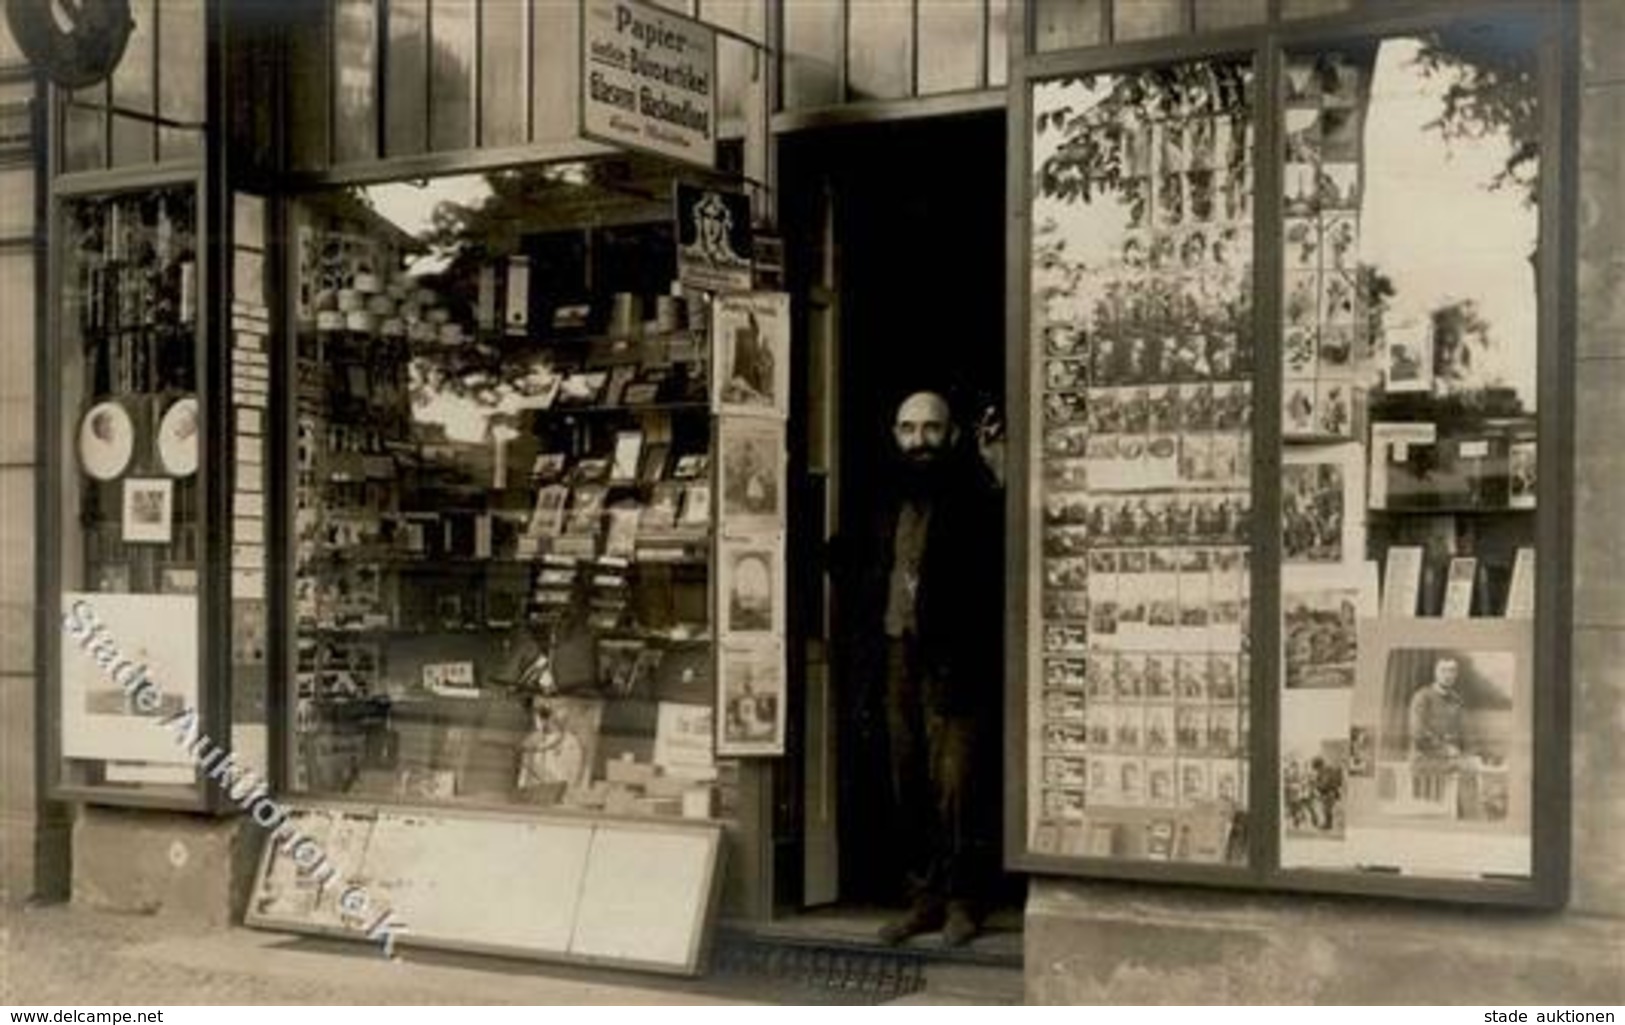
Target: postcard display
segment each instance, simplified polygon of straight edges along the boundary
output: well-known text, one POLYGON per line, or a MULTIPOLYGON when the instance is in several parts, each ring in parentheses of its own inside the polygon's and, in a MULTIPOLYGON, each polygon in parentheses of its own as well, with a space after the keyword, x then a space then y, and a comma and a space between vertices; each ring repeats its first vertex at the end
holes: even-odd
POLYGON ((1442 152, 1436 139, 1399 134, 1420 115, 1445 117, 1439 84, 1404 73, 1420 44, 1404 38, 1357 50, 1288 54, 1284 67, 1282 528, 1281 832, 1281 867, 1361 870, 1456 878, 1530 877, 1535 463, 1533 322, 1513 323, 1536 308, 1527 257, 1534 244, 1534 210, 1517 196, 1498 195, 1465 167, 1485 154, 1442 152), (1523 225, 1515 244, 1484 244, 1480 253, 1441 252, 1426 226, 1405 230, 1429 195, 1455 205, 1480 204, 1475 223, 1523 225), (1395 149, 1401 143, 1433 159, 1412 161, 1395 149))
POLYGON ((62 478, 60 733, 63 785, 195 803, 199 795, 191 756, 159 721, 199 703, 198 601, 202 504, 199 479, 200 412, 197 388, 198 238, 196 189, 190 184, 62 200, 60 355, 63 436, 71 455, 62 478))
POLYGON ((1208 63, 1146 73, 1063 80, 1035 87, 1034 160, 1040 171, 1033 211, 1033 431, 1043 450, 1035 484, 1034 619, 1030 639, 1028 837, 1034 854, 1209 863, 1244 861, 1248 778, 1252 382, 1251 71, 1243 64, 1208 63))
POLYGON ((401 237, 332 197, 312 197, 294 208, 294 327, 297 381, 294 609, 298 640, 290 763, 295 791, 370 799, 542 806, 632 816, 724 820, 733 817, 737 764, 716 758, 711 571, 715 538, 713 423, 705 309, 698 295, 577 294, 547 276, 550 249, 530 238, 506 254, 462 252, 443 274, 410 275, 401 237))

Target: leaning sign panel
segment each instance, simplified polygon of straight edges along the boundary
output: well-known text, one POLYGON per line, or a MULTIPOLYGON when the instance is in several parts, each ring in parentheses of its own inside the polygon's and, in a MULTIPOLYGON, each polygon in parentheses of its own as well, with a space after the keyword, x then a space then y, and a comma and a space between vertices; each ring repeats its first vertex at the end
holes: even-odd
POLYGON ((583 136, 607 143, 635 148, 710 168, 716 164, 716 31, 694 20, 678 16, 639 0, 582 0, 581 129, 583 136))

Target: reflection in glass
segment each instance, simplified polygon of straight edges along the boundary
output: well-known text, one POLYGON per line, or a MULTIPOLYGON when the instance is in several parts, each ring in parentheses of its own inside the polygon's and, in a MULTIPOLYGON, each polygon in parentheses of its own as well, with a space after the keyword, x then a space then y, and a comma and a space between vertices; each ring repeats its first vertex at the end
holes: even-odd
MULTIPOLYGON (((165 56, 159 68, 159 113, 165 118, 185 124, 200 124, 204 118, 204 87, 205 61, 190 58, 204 52, 204 5, 183 0, 161 0, 158 12, 159 52, 165 56)), ((198 128, 159 126, 160 159, 168 160, 200 157, 202 152, 202 130, 198 128)))
POLYGON ((473 145, 473 72, 475 48, 475 0, 433 0, 431 11, 431 125, 430 132, 431 148, 435 150, 462 149, 473 145))
POLYGON ((787 110, 810 109, 841 102, 839 71, 841 64, 843 0, 803 0, 783 7, 785 53, 783 59, 784 105, 787 110))
POLYGON ((392 0, 387 8, 388 32, 385 97, 386 111, 385 153, 389 156, 421 154, 427 147, 428 119, 427 26, 428 0, 392 0))
POLYGON ((371 159, 377 155, 375 103, 377 99, 375 82, 378 6, 371 0, 335 0, 333 17, 336 36, 334 66, 337 79, 335 93, 334 159, 340 163, 371 159))
POLYGON ((524 6, 517 3, 487 3, 482 6, 481 27, 481 109, 480 146, 497 147, 518 145, 525 141, 527 129, 527 99, 522 88, 515 88, 525 82, 526 39, 524 6))
POLYGON ((1529 874, 1529 658, 1533 609, 1536 435, 1538 118, 1532 54, 1514 30, 1459 30, 1288 56, 1283 70, 1283 367, 1281 799, 1284 867, 1380 866, 1412 875, 1529 874))
POLYGON ((1031 431, 1040 445, 1031 522, 1036 536, 1030 678, 1039 681, 1029 704, 1029 846, 1037 854, 1238 864, 1246 859, 1252 414, 1250 69, 1242 63, 1213 62, 1047 82, 1034 89, 1034 180, 1030 342, 1033 362, 1031 431))
POLYGON ((154 159, 155 130, 150 117, 154 112, 155 97, 153 92, 155 31, 154 0, 132 0, 131 14, 134 24, 125 52, 112 76, 112 99, 115 106, 148 116, 140 117, 114 114, 112 120, 112 165, 119 166, 148 163, 154 159))
POLYGON ((922 95, 977 88, 980 84, 984 39, 983 9, 979 3, 921 4, 918 13, 918 29, 920 50, 918 93, 922 95))
POLYGON ((914 38, 913 4, 910 0, 869 0, 869 2, 850 4, 847 10, 848 97, 853 100, 902 98, 913 94, 914 38))

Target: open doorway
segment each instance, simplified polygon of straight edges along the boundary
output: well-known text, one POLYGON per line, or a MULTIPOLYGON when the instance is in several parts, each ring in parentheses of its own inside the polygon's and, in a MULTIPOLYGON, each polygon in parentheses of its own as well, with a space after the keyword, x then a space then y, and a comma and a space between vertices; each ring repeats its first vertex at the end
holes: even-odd
MULTIPOLYGON (((1001 111, 845 128, 793 137, 783 148, 785 195, 803 197, 786 221, 791 242, 820 266, 803 283, 815 305, 821 288, 827 317, 812 344, 830 347, 833 358, 812 361, 826 376, 822 388, 814 383, 812 419, 824 417, 829 469, 826 534, 867 521, 890 464, 891 425, 899 398, 919 388, 946 392, 965 435, 988 407, 1002 412, 1004 391, 1005 189, 1005 120, 1001 111)), ((828 623, 828 694, 807 704, 807 792, 802 803, 808 865, 801 905, 880 909, 897 904, 904 892, 895 831, 899 820, 890 795, 884 709, 878 694, 861 686, 845 650, 840 595, 833 595, 828 623), (814 808, 832 809, 824 823, 829 841, 820 854, 814 808)), ((1004 755, 996 743, 978 761, 978 772, 996 777, 986 794, 1000 794, 1004 755)), ((995 617, 985 624, 987 645, 1002 647, 1002 622, 995 617)), ((1006 879, 996 895, 1013 907, 1020 887, 1006 879)), ((991 808, 989 841, 997 848, 998 808, 991 808)), ((1019 915, 994 913, 992 924, 1019 922, 1019 915)), ((985 544, 1001 546, 1002 537, 986 537, 985 544)), ((1002 691, 1002 678, 986 684, 1002 691)))

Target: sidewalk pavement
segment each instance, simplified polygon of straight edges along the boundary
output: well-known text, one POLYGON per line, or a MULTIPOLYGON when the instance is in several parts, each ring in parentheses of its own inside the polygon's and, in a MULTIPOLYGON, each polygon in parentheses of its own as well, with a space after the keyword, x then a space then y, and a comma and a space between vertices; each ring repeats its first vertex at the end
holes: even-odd
MULTIPOLYGON (((693 980, 626 972, 408 949, 395 962, 383 958, 375 945, 304 937, 239 928, 199 930, 197 926, 160 917, 119 915, 68 906, 0 906, 0 1005, 375 1005, 709 1005, 834 1002, 804 988, 787 987, 766 979, 724 973, 693 980)), ((978 976, 975 968, 929 973, 927 989, 904 998, 907 1003, 1009 1002, 1008 978, 978 976)))
POLYGON ((619 972, 581 970, 500 959, 408 953, 396 962, 383 958, 375 945, 318 940, 238 928, 201 931, 155 917, 116 915, 61 906, 12 908, 0 908, 0 1004, 59 1005, 315 1004, 320 1005, 516 1004, 611 1005, 729 1004, 753 1001, 721 994, 701 982, 619 972))

